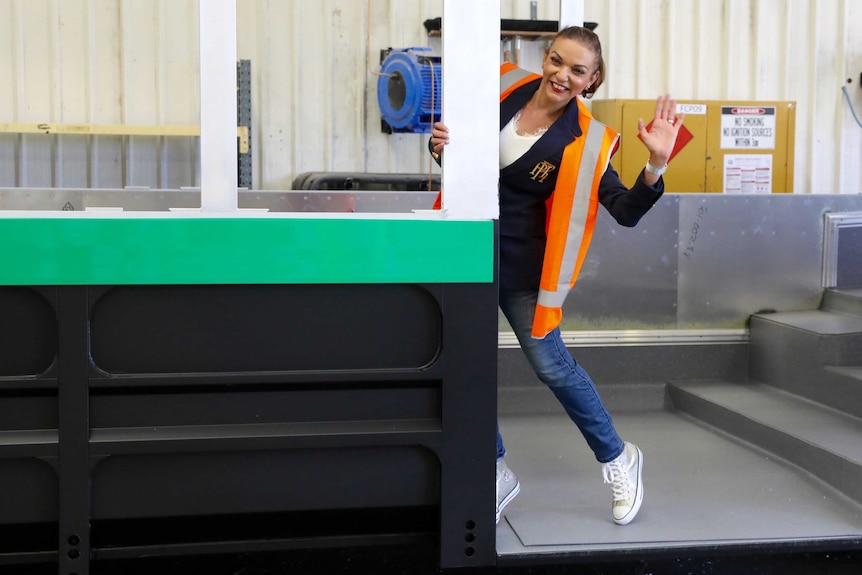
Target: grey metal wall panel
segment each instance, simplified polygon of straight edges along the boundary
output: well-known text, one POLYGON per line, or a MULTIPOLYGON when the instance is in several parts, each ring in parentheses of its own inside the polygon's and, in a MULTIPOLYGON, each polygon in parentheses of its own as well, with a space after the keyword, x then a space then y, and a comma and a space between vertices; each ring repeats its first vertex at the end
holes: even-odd
POLYGON ((585 273, 564 306, 564 316, 573 318, 572 323, 563 323, 563 329, 611 330, 630 329, 744 329, 751 314, 767 309, 783 311, 817 308, 822 294, 824 212, 857 211, 862 204, 862 196, 816 195, 727 196, 718 194, 685 194, 662 198, 635 229, 623 229, 607 216, 599 218, 585 273))
POLYGON ((679 264, 676 251, 679 205, 685 198, 668 194, 633 228, 623 227, 616 223, 606 210, 600 208, 592 245, 577 282, 564 307, 564 330, 677 328, 677 269, 679 264))

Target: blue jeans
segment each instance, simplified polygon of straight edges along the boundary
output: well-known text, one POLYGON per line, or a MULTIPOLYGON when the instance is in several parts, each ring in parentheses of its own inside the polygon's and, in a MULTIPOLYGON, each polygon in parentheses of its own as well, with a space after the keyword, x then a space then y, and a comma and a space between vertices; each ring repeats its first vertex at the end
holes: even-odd
MULTIPOLYGON (((613 460, 623 452, 624 445, 616 430, 592 380, 583 368, 574 360, 562 341, 559 327, 540 340, 532 338, 531 333, 533 319, 538 293, 531 291, 500 290, 500 307, 512 327, 529 362, 539 379, 549 387, 583 435, 599 462, 603 463, 613 460)), ((498 426, 497 435, 497 459, 504 457, 506 452, 498 426)))

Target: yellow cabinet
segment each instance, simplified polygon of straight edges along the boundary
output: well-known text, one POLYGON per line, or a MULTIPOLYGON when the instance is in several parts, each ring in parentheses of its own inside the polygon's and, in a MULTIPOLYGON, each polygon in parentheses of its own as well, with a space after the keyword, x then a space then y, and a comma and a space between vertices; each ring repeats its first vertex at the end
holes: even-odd
MULTIPOLYGON (((678 101, 677 110, 686 114, 668 171, 664 175, 666 192, 789 193, 793 191, 793 174, 795 119, 796 102, 758 101, 678 101)), ((655 112, 655 100, 592 100, 590 105, 594 117, 619 132, 621 136, 620 148, 611 162, 626 184, 631 185, 645 165, 648 154, 638 135, 638 118, 650 122, 655 112)))

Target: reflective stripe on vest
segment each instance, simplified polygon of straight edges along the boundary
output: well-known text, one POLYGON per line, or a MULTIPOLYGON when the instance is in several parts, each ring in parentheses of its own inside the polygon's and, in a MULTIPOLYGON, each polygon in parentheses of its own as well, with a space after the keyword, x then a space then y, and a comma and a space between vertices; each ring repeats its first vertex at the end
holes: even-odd
POLYGON ((511 63, 507 62, 501 65, 500 72, 500 103, 513 92, 513 91, 522 86, 541 77, 541 76, 518 67, 511 63))
POLYGON ((555 188, 548 211, 548 225, 546 247, 531 337, 541 339, 560 325, 562 318, 562 305, 576 281, 589 247, 592 238, 598 207, 598 191, 601 178, 606 170, 618 138, 615 132, 592 118, 582 102, 578 100, 579 120, 584 135, 565 147, 555 188))

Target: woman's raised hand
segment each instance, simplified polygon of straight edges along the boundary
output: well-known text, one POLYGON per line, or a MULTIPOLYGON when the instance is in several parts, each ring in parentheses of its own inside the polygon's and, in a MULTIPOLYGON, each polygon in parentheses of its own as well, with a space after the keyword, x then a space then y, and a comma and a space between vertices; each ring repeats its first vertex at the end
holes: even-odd
POLYGON ((656 168, 660 168, 666 165, 675 145, 678 134, 685 117, 684 113, 676 115, 676 102, 670 95, 666 94, 658 97, 656 101, 655 116, 648 131, 643 119, 638 119, 638 128, 641 139, 649 151, 650 155, 650 164, 656 168))

